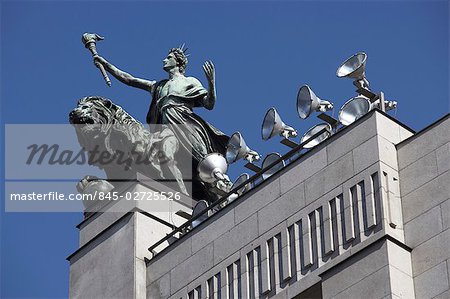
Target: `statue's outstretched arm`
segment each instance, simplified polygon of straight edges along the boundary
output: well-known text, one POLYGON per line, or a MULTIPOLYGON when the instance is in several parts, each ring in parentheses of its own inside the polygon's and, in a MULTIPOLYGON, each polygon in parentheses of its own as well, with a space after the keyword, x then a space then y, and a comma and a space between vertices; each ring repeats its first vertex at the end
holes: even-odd
POLYGON ((115 66, 107 61, 107 60, 100 56, 94 56, 94 64, 100 63, 104 66, 105 70, 112 74, 115 78, 123 83, 133 87, 139 88, 147 91, 151 91, 153 86, 157 82, 134 77, 130 74, 119 69, 115 66))
POLYGON ((209 110, 213 109, 215 104, 216 98, 215 77, 215 69, 214 64, 210 61, 206 61, 203 66, 203 69, 207 79, 208 83, 208 93, 205 97, 203 101, 203 106, 209 110))

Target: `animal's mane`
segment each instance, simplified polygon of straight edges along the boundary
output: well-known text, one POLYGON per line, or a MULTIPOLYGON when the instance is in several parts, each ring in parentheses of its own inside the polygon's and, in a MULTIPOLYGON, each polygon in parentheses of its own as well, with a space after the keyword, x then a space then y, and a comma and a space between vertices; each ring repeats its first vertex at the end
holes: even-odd
POLYGON ((95 107, 103 110, 107 110, 113 118, 111 120, 125 125, 132 124, 137 124, 143 126, 141 122, 137 120, 133 117, 120 106, 115 104, 110 100, 106 98, 98 96, 88 96, 90 97, 85 97, 79 100, 78 105, 81 105, 85 103, 93 103, 95 107))

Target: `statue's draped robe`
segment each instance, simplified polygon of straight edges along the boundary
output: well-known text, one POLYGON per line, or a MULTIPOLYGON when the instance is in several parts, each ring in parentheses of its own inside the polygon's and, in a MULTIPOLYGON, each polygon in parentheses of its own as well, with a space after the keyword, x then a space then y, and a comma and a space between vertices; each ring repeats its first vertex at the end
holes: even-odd
POLYGON ((157 124, 168 125, 175 135, 183 148, 192 153, 193 161, 195 165, 204 158, 207 154, 215 152, 225 155, 226 147, 229 137, 195 114, 192 109, 195 107, 204 107, 203 100, 207 94, 207 90, 196 80, 193 80, 185 87, 183 92, 173 95, 161 96, 161 91, 164 86, 170 80, 163 80, 156 83, 153 88, 152 97, 152 101, 146 119, 152 130, 152 126, 157 124))

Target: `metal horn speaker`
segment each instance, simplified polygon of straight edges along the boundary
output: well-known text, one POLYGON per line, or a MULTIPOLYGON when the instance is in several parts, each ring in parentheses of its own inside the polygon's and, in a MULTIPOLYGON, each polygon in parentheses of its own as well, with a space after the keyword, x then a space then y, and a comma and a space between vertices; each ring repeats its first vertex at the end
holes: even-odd
POLYGON ((198 174, 200 178, 203 182, 209 183, 213 183, 219 180, 224 179, 224 174, 226 174, 228 167, 226 160, 221 154, 217 153, 211 153, 206 156, 199 164, 197 168, 198 174))
POLYGON ((305 133, 301 139, 301 143, 305 142, 306 141, 314 135, 319 132, 323 129, 326 128, 327 130, 303 146, 305 148, 311 148, 317 145, 332 135, 332 128, 330 124, 326 123, 322 123, 314 126, 305 133))
MULTIPOLYGON (((232 186, 231 190, 232 190, 246 181, 250 178, 249 174, 245 173, 243 173, 236 179, 232 186)), ((236 192, 239 196, 248 191, 251 189, 252 189, 253 185, 252 183, 247 183, 247 184, 240 188, 241 189, 236 190, 236 192)))
POLYGON ((244 158, 251 163, 254 160, 259 160, 260 158, 258 153, 250 149, 246 144, 240 132, 235 132, 230 138, 226 148, 226 160, 229 164, 233 163, 242 158, 244 158))
POLYGON ((365 76, 365 69, 367 58, 367 54, 363 52, 359 52, 350 57, 342 63, 342 65, 337 69, 336 74, 339 78, 347 77, 354 79, 354 85, 360 88, 369 88, 369 83, 365 76))
POLYGON ((340 123, 347 126, 355 121, 360 118, 374 108, 369 99, 363 96, 358 96, 350 99, 340 108, 338 116, 340 123))
POLYGON ((271 138, 276 135, 280 135, 287 139, 288 138, 297 136, 297 131, 293 128, 285 124, 282 120, 276 109, 272 106, 266 113, 262 125, 262 139, 267 140, 271 138))
MULTIPOLYGON (((281 161, 272 167, 262 174, 263 181, 264 180, 265 180, 271 176, 276 172, 281 169, 285 166, 285 163, 282 159, 281 161)), ((262 168, 264 169, 268 166, 276 161, 282 157, 279 153, 272 153, 268 155, 267 155, 264 160, 262 164, 262 168)))
POLYGON ((315 94, 312 90, 308 85, 303 85, 299 90, 297 96, 297 111, 300 118, 305 119, 310 115, 312 111, 320 111, 324 112, 332 109, 333 105, 330 101, 322 100, 318 97, 315 94))
MULTIPOLYGON (((198 201, 194 208, 192 213, 192 217, 194 217, 201 214, 209 207, 208 203, 204 200, 199 200, 201 201, 198 201)), ((209 217, 209 212, 206 212, 198 218, 192 222, 192 228, 195 228, 209 217)))

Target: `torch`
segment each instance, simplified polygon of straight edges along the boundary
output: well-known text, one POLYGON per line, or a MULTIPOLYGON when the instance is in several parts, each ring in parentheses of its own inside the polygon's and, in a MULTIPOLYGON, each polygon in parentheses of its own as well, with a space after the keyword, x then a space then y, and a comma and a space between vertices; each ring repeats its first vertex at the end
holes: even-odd
MULTIPOLYGON (((105 38, 95 33, 84 33, 82 36, 82 41, 86 48, 88 48, 92 54, 92 55, 95 59, 98 55, 96 48, 96 42, 105 38)), ((105 70, 103 65, 99 63, 95 63, 100 70, 105 81, 108 86, 111 86, 111 82, 105 70)))

